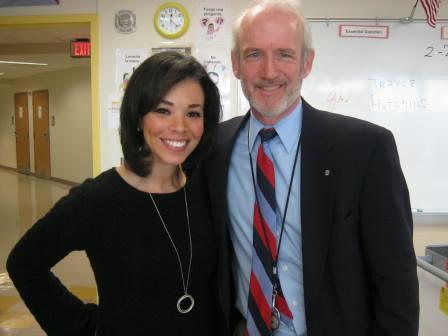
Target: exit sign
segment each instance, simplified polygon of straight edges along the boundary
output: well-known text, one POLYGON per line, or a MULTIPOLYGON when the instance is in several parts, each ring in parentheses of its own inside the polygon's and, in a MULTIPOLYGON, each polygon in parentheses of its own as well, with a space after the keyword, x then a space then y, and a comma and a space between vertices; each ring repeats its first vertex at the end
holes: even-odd
POLYGON ((73 57, 90 57, 91 53, 91 44, 90 40, 85 39, 87 40, 72 40, 70 43, 70 56, 73 57))

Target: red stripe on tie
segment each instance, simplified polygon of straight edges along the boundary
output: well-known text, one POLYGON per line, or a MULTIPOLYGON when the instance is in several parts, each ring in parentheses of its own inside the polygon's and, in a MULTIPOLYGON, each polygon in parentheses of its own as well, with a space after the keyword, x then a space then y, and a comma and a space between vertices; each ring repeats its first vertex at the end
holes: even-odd
POLYGON ((272 160, 267 156, 262 148, 262 146, 260 146, 258 150, 257 161, 257 165, 262 168, 261 169, 269 182, 274 189, 275 187, 275 177, 274 166, 272 160))
POLYGON ((272 312, 270 306, 266 300, 257 278, 255 274, 251 271, 250 287, 250 291, 257 305, 257 307, 268 329, 270 330, 271 322, 271 316, 272 312))
POLYGON ((277 295, 276 300, 276 306, 280 312, 280 313, 284 315, 290 319, 293 319, 293 316, 283 295, 277 295))
POLYGON ((264 246, 270 253, 274 261, 275 260, 277 251, 276 241, 277 241, 270 228, 260 213, 258 203, 255 203, 254 210, 254 220, 255 228, 258 234, 262 241, 264 246), (268 239, 269 245, 267 243, 266 238, 268 239))

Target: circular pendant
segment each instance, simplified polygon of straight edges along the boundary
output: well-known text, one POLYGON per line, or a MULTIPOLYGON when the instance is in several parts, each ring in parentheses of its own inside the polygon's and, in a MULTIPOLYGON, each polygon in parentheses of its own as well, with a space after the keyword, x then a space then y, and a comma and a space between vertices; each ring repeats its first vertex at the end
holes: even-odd
POLYGON ((191 311, 194 306, 194 298, 189 294, 184 294, 177 302, 177 308, 180 313, 185 314, 191 311))
POLYGON ((279 328, 280 324, 280 316, 279 312, 277 308, 273 307, 272 311, 271 320, 271 330, 276 330, 279 328))

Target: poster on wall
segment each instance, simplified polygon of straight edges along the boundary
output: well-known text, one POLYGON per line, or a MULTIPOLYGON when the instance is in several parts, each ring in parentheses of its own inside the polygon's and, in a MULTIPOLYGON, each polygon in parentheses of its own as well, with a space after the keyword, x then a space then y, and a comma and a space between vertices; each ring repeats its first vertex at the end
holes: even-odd
POLYGON ((221 95, 221 99, 223 107, 223 119, 228 119, 230 116, 230 76, 232 75, 230 61, 230 56, 228 50, 225 48, 213 48, 212 50, 203 46, 198 46, 197 51, 197 59, 205 68, 210 77, 218 87, 221 95))
POLYGON ((227 6, 224 6, 217 2, 211 2, 209 3, 200 3, 198 7, 198 20, 195 24, 197 29, 197 44, 221 44, 225 45, 231 43, 231 18, 227 6))
POLYGON ((120 120, 120 112, 121 100, 122 96, 118 94, 112 94, 108 96, 107 107, 107 121, 108 129, 117 129, 119 128, 120 120))
POLYGON ((136 68, 149 56, 151 52, 149 48, 144 48, 140 49, 116 49, 116 82, 115 86, 117 94, 123 95, 125 89, 130 77, 136 68))

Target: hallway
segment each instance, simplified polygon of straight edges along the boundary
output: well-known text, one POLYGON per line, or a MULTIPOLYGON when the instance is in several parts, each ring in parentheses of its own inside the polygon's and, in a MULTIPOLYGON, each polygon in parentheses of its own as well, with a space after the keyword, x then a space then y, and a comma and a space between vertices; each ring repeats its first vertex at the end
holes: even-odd
MULTIPOLYGON (((0 227, 1 231, 0 240, 0 336, 41 336, 45 335, 38 325, 21 300, 8 277, 5 267, 6 259, 10 251, 16 242, 33 223, 48 211, 53 204, 68 192, 72 186, 26 175, 19 174, 13 171, 0 168, 0 227)), ((55 273, 70 290, 85 301, 96 302, 96 293, 94 277, 85 254, 80 252, 75 252, 68 256, 53 269, 55 273)))

